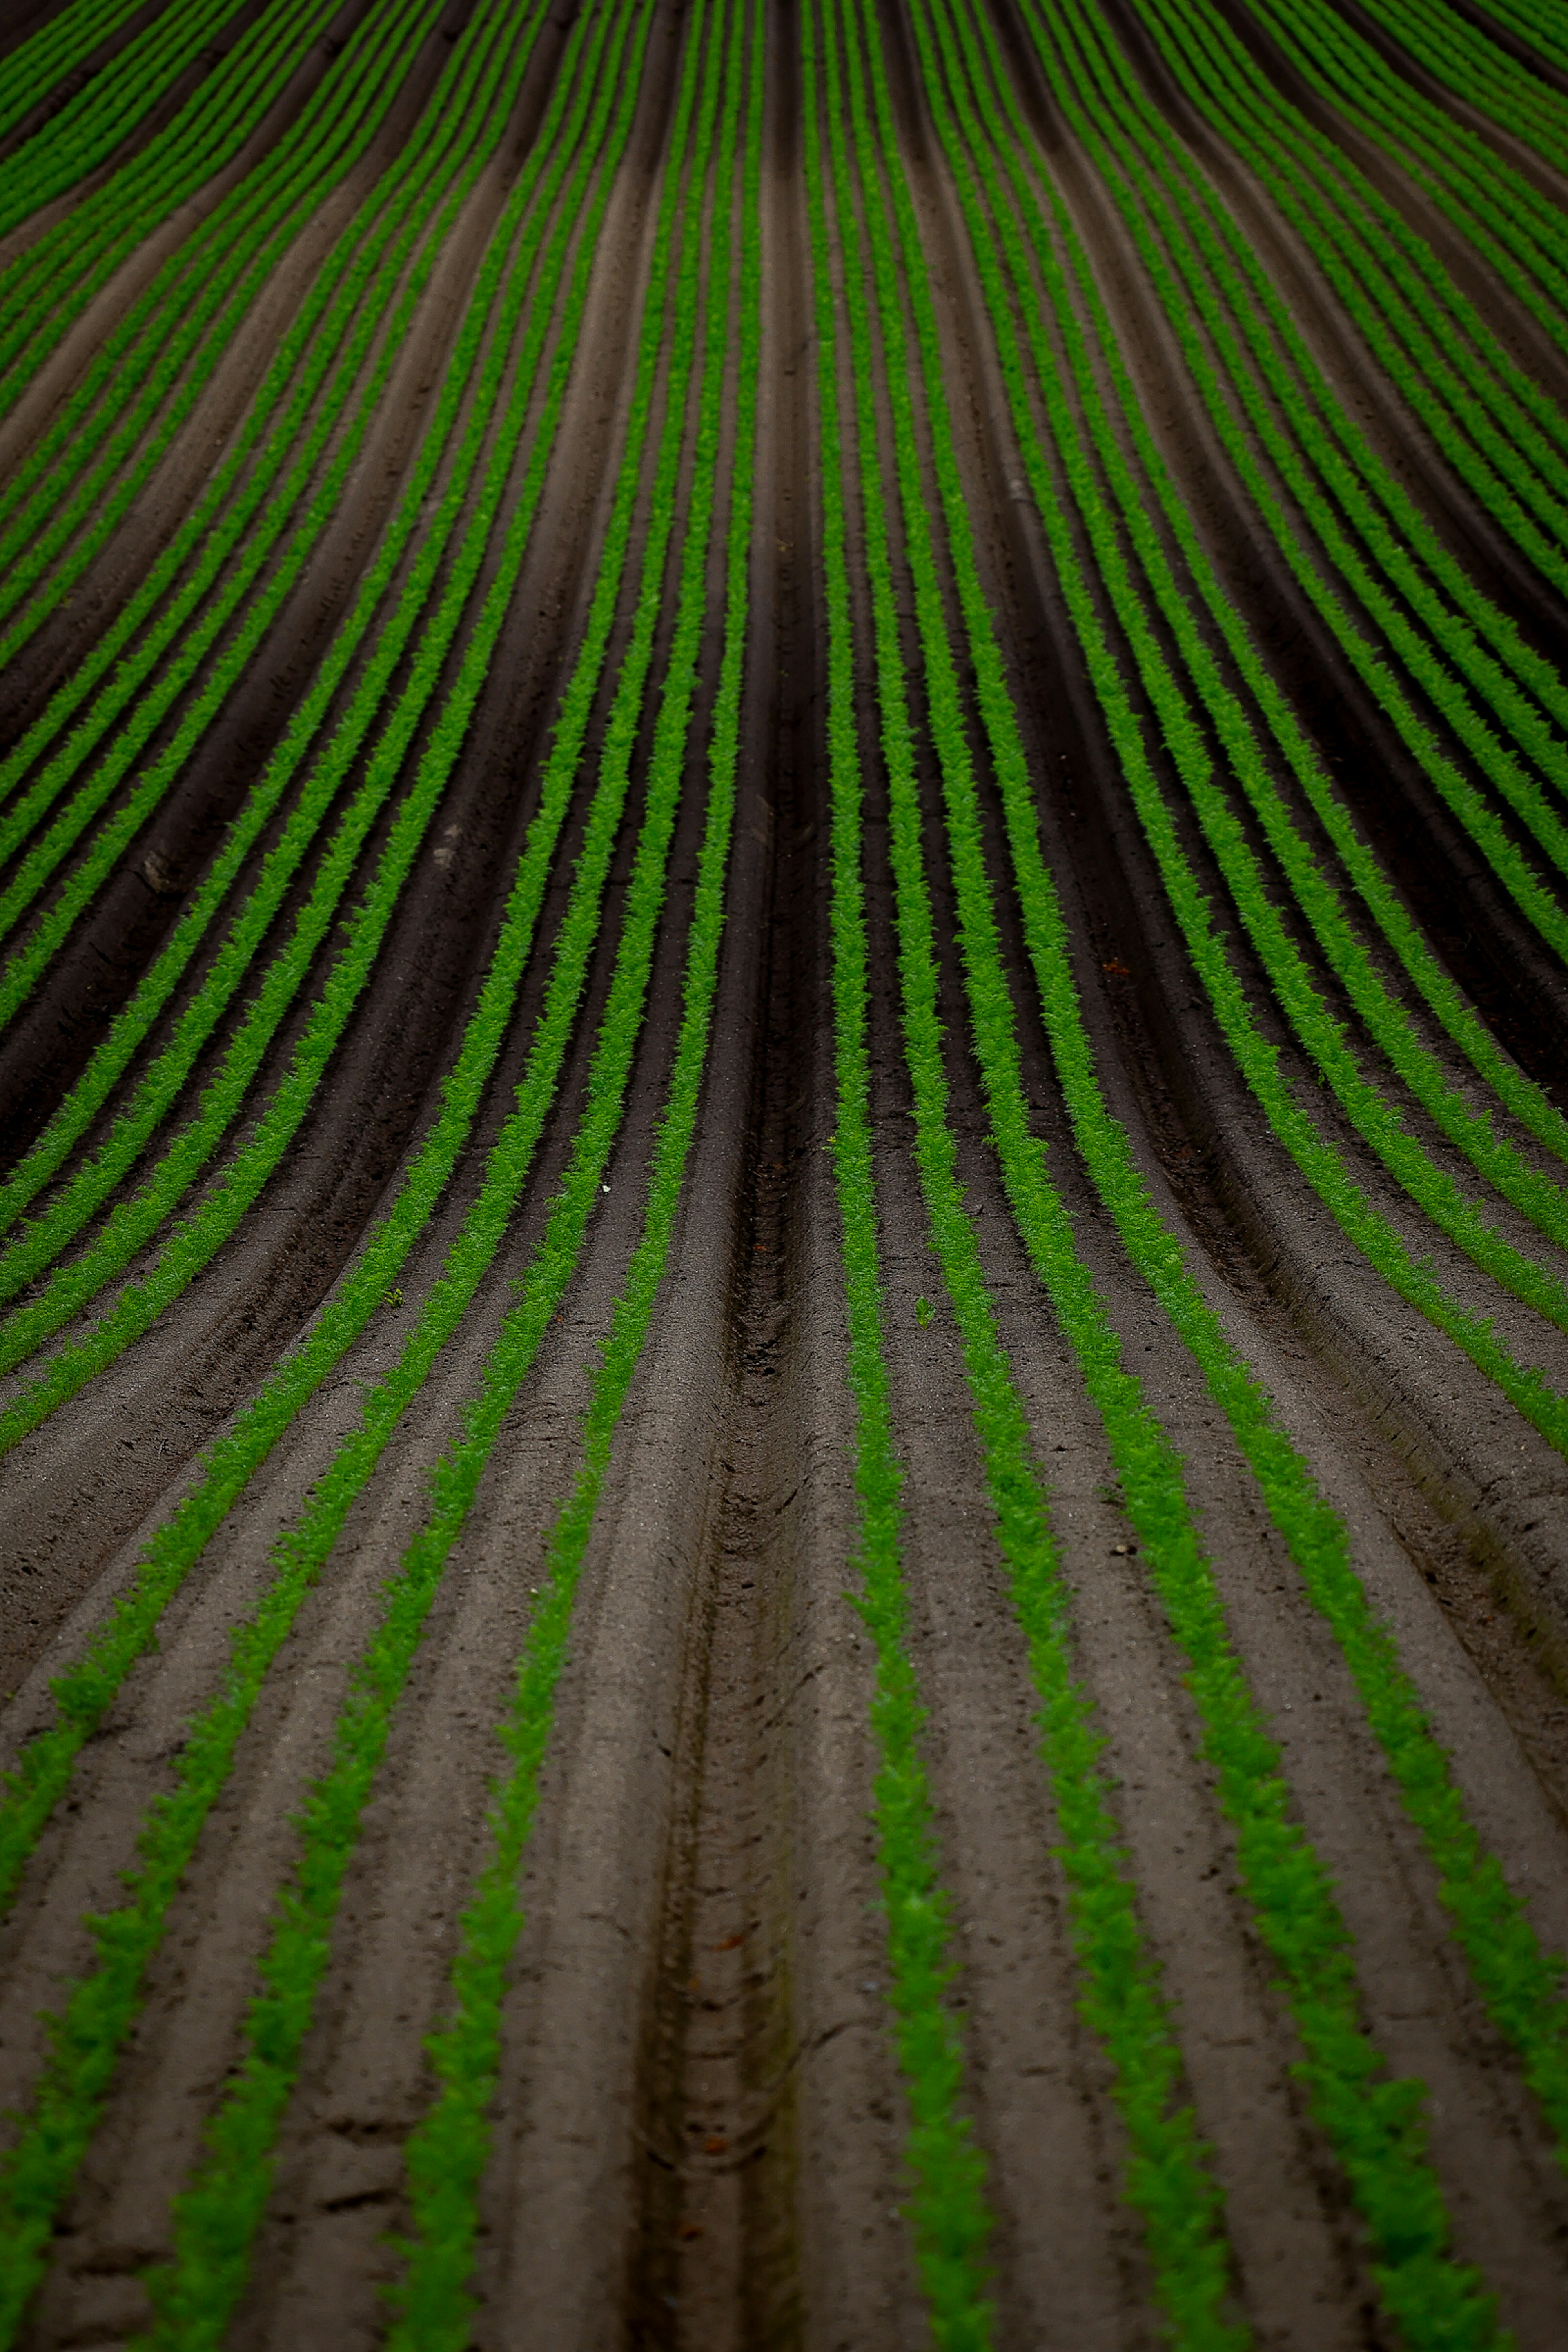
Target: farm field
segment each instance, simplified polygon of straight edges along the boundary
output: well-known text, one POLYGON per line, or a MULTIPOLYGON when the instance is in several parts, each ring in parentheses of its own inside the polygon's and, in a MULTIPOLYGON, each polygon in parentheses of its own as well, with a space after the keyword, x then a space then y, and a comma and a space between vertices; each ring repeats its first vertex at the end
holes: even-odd
POLYGON ((18 0, 0 12, 0 2350, 894 2352, 1563 2352, 1568 2329, 1568 17, 1543 0, 18 0))

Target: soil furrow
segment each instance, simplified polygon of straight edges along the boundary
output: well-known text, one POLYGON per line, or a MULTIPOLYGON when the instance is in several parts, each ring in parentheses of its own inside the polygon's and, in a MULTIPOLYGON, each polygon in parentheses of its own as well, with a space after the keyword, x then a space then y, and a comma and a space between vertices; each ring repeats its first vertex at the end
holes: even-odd
MULTIPOLYGON (((645 687, 620 702, 673 366, 636 389, 692 0, 657 0, 533 530, 476 709, 362 999, 256 1206, 165 1314, 0 1461, 0 1693, 5 1763, 87 1686, 58 1685, 199 1469, 355 1264, 443 1110, 443 1089, 481 1008, 602 560, 631 517, 573 787, 489 1072, 458 1153, 381 1307, 250 1465, 237 1498, 175 1582, 156 1640, 117 1675, 0 1920, 0 2110, 27 2111, 58 2007, 99 1952, 151 1807, 185 1782, 194 1726, 357 1433, 388 1431, 259 1684, 143 1958, 140 2006, 22 2319, 4 2296, 34 2257, 0 2134, 0 2341, 29 2351, 211 2340, 192 2320, 146 2336, 174 2201, 262 2030, 251 2008, 302 1853, 324 1868, 329 1832, 300 1807, 337 1770, 366 1661, 422 1534, 454 1508, 437 1582, 354 1813, 276 2111, 254 2156, 232 2352, 428 2352, 427 2322, 395 2314, 407 2240, 444 2227, 420 2170, 453 2080, 485 2085, 450 2177, 471 2352, 912 2352, 934 2339, 922 2118, 942 2107, 990 2222, 971 2331, 952 2352, 1218 2352, 1218 2338, 1159 2307, 1173 2274, 1130 2166, 1121 1992, 1086 1937, 1085 1855, 1071 1808, 1092 1780, 1131 1907, 1107 1908, 1191 2110, 1237 2352, 1432 2352, 1451 2339, 1417 2310, 1397 2336, 1368 2236, 1375 2185, 1301 2070, 1307 1972, 1279 1943, 1239 1778, 1278 1794, 1302 1916, 1343 1919, 1350 2040, 1420 2094, 1432 2189, 1453 2226, 1431 2274, 1500 2343, 1457 2264, 1473 2263, 1520 2352, 1556 2352, 1568 2326, 1568 2026, 1547 1968, 1511 2022, 1434 1857, 1454 1852, 1310 1593, 1329 1591, 1151 1282, 1166 1280, 1118 1205, 1060 1002, 1043 1010, 1015 880, 1018 806, 980 639, 966 639, 977 577, 1016 712, 1082 1019, 1131 1165, 1222 1331, 1271 1400, 1436 1743, 1427 1759, 1545 1948, 1568 1946, 1568 1466, 1497 1386, 1371 1271, 1266 1121, 1202 993, 1016 441, 987 299, 903 0, 875 0, 977 571, 947 539, 917 340, 912 443, 871 304, 873 412, 914 741, 908 769, 883 722, 859 481, 841 485, 862 813, 875 1265, 906 1614, 860 1616, 857 1529, 869 1527, 836 1139, 846 901, 836 503, 823 478, 802 68, 805 0, 707 0, 702 42, 765 40, 760 356, 739 768, 705 1064, 683 1030, 709 824, 743 337, 728 337, 716 443, 697 447, 695 376, 670 478, 671 534, 645 687), (1102 1312, 1096 1342, 1134 1375, 1191 1513, 1263 1759, 1224 1756, 1213 1666, 1201 1662, 1084 1311, 1015 1207, 1027 1172, 998 1107, 1001 1032, 975 1043, 975 869, 949 869, 962 731, 1032 1129, 1102 1312), (1016 1391, 1067 1591, 1070 1666, 1104 1745, 1077 1782, 1021 1624, 1021 1555, 982 1378, 1016 1391), (674 772, 653 756, 678 631, 679 548, 711 460, 716 488, 700 643, 661 901, 633 886, 638 835, 674 772), (611 1334, 625 1332, 674 1072, 703 1068, 667 1263, 623 1391, 611 1334), (908 1670, 934 1979, 916 1986, 893 1873, 889 1672, 908 1670), (616 1007, 627 908, 657 906, 645 1005, 589 1209, 563 1243, 616 1007), (537 1067, 556 1072, 517 1199, 429 1360, 405 1356, 498 1196, 491 1157, 537 1067), (497 1776, 531 1791, 510 1943, 485 1947, 470 1906, 494 1853, 497 1776), (566 1247, 536 1354, 497 1424, 473 1418, 544 1251, 566 1247), (919 1159, 950 1128, 993 1353, 919 1159), (929 967, 890 818, 918 802, 934 930, 929 967), (904 1020, 933 968, 946 1095, 911 1071, 904 1020), (535 1039, 598 894, 558 1066, 535 1039), (558 1585, 563 1500, 600 1476, 579 1568, 558 1585), (630 777, 606 869, 589 799, 601 773, 630 777), (556 1622, 565 1648, 529 1717, 517 1696, 556 1622), (917 2016, 953 2027, 940 2083, 913 2048, 917 2016), (453 2057, 452 2019, 498 2018, 494 2047, 453 2057), (616 504, 627 436, 646 434, 639 487, 616 504), (944 623, 959 667, 950 706, 934 651, 944 623), (919 479, 931 553, 898 503, 919 479), (506 1953, 477 1996, 463 1955, 506 1953)), ((1269 540, 1089 145, 1056 112, 1015 0, 993 0, 1003 66, 1085 255, 1154 442, 1224 590, 1440 962, 1503 1045, 1568 1108, 1568 987, 1269 540)), ((543 121, 578 11, 559 0, 499 145, 468 193, 310 564, 219 717, 0 1047, 0 1135, 20 1147, 155 954, 292 716, 404 493, 489 237, 543 121)), ((1268 270, 1306 346, 1377 457, 1535 653, 1561 666, 1568 617, 1419 425, 1264 185, 1162 64, 1132 0, 1106 0, 1112 37, 1268 270)), ((300 229, 191 414, 79 585, 0 681, 0 734, 15 734, 196 507, 324 256, 396 161, 470 12, 453 0, 363 159, 300 229)), ((1033 412, 1174 835, 1279 1067, 1378 1214, 1453 1298, 1568 1394, 1568 1340, 1425 1216, 1316 1082, 1201 827, 1079 511, 1043 398, 1033 412)), ((1568 1259, 1475 1169, 1382 1062, 1156 613, 1152 635, 1293 950, 1374 1084, 1441 1178, 1561 1279, 1568 1259)), ((0 468, 19 463, 155 269, 272 148, 328 63, 319 49, 230 166, 116 271, 0 431, 0 468)), ((1362 168, 1552 397, 1568 371, 1408 174, 1300 85, 1243 10, 1224 11, 1291 102, 1362 168)), ((370 826, 340 917, 367 887, 496 575, 496 537, 387 803, 370 826)), ((1447 1081, 1476 1112, 1485 1087, 1345 886, 1341 895, 1383 982, 1447 1081)), ((279 1022, 240 1117, 175 1215, 190 1216, 290 1066, 341 933, 279 1022)), ((1315 856, 1335 856, 1207 607, 1196 625, 1315 856)), ((245 1019, 242 982, 123 1200, 190 1116, 245 1019)), ((1096 398, 1136 461, 1103 353, 1080 378, 1058 323, 1068 414, 1096 398)), ((840 430, 856 463, 846 256, 834 246, 840 430)), ((202 982, 194 957, 138 1054, 159 1053, 202 982)), ((78 1142, 65 1182, 132 1096, 138 1058, 78 1142)), ((274 950, 315 880, 315 844, 279 907, 274 950)), ((346 668, 324 731, 350 707, 370 637, 346 668)))

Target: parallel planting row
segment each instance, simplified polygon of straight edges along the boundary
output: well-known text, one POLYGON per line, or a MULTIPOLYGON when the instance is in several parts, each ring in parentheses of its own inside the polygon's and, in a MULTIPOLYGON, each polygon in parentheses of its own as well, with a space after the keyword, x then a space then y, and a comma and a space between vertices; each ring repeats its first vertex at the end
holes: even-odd
POLYGON ((0 1601, 8 1702, 0 1831, 0 2346, 816 2341, 1552 2346, 1568 2321, 1568 2007, 1561 1685, 1568 1662, 1568 62, 1536 0, 68 0, 0 54, 0 1442, 15 1555, 0 1601), (605 1691, 647 1735, 641 1849, 605 1892, 571 1839, 605 1691), (725 2012, 694 1931, 717 1869, 700 1827, 738 1769, 771 1791, 730 1859, 744 1990, 725 2012), (699 2122, 690 2019, 707 2004, 744 2090, 722 2130, 699 2122), (568 2180, 592 2155, 594 2267, 562 2280, 548 2148, 568 2180), (990 1773, 1026 1795, 1024 1861, 976 1829, 990 1773), (805 1809, 842 1735, 858 1830, 827 1835, 805 1809), (1171 1831, 1142 1744, 1157 1727, 1192 1831, 1171 1831), (952 1626, 995 1666, 955 1709, 952 1626), (596 2048, 571 2006, 580 1978, 625 2031, 596 2048), (682 1427, 674 1499, 643 1431, 682 1427))

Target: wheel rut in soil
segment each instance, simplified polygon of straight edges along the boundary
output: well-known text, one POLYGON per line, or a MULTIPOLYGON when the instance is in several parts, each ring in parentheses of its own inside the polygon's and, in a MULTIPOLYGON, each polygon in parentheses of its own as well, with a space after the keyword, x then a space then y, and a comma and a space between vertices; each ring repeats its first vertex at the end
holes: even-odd
POLYGON ((731 1360, 725 1413, 681 1675, 672 1815, 641 2076, 643 2167, 639 2238, 628 2297, 628 2327, 636 2343, 721 2352, 794 2342, 798 2317, 789 2195, 795 2164, 791 2106, 789 1738, 783 1693, 796 1577, 798 1446, 789 1423, 790 1285, 789 1101, 800 1099, 802 1067, 788 1047, 800 1014, 770 986, 770 1019, 726 1346, 731 1360))
POLYGON ((764 120, 765 377, 772 388, 761 412, 753 651, 747 693, 749 789, 740 816, 766 843, 767 876, 751 1059, 741 1094, 750 1101, 723 1326, 710 1339, 725 1362, 723 1402, 679 1672, 672 1794, 638 2072, 637 2225, 626 2299, 630 2340, 679 2352, 727 2352, 797 2343, 801 2318, 793 2197, 799 2156, 795 2084, 800 2010, 792 1969, 792 1884, 802 1866, 791 1839, 798 1743, 788 1694, 802 1602, 800 1166, 813 1097, 812 1012, 819 945, 811 911, 819 820, 813 747, 814 620, 808 567, 806 331, 801 225, 792 192, 789 48, 764 120))

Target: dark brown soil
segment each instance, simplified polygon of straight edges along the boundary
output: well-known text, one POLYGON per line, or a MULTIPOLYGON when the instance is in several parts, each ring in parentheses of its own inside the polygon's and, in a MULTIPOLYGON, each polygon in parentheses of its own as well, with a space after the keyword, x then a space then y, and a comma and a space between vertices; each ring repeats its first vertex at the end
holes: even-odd
MULTIPOLYGON (((524 1871, 473 2284, 482 2352, 907 2352, 931 2339, 904 2212, 910 2109, 894 2032, 873 1827, 875 1654, 855 1602, 857 1503, 839 1232, 816 353, 795 0, 767 16, 763 350, 739 794, 712 1045, 668 1271, 632 1387, 578 1592, 524 1871)), ((1355 1560, 1486 1842, 1545 1940, 1568 1942, 1568 1466, 1455 1349, 1356 1258, 1272 1137, 1201 1000, 1031 507, 963 215, 926 112, 909 26, 880 0, 897 126, 939 311, 959 463, 1107 1101, 1204 1291, 1349 1528, 1355 1560)), ((130 1584, 205 1451, 312 1322, 428 1130, 478 1003, 611 528, 688 9, 658 0, 541 509, 465 748, 321 1090, 257 1206, 150 1332, 1 1461, 2 1762, 55 1717, 51 1685, 130 1584)), ((952 1908, 964 2108, 985 2163, 995 2341, 1066 2352, 1147 2352, 1164 2340, 1106 2053, 1082 2011, 1037 1701, 994 1533, 961 1344, 929 1244, 900 1020, 897 938, 857 503, 848 521, 867 781, 866 868, 872 1097, 891 1412, 904 1473, 908 1642, 924 1709, 937 1851, 952 1908)), ((426 2047, 487 1848, 486 1790, 542 1578, 545 1535, 580 1459, 580 1433, 637 1236, 680 1017, 721 646, 722 534, 735 425, 731 364, 706 624, 665 917, 625 1120, 581 1261, 491 1457, 449 1559, 349 1868, 270 2194, 228 2341, 238 2352, 356 2352, 382 2341, 407 2222, 403 2147, 432 2092, 426 2047)), ((1180 1661, 1130 1538, 1103 1424, 1014 1231, 963 1018, 940 777, 916 715, 960 1171, 1074 1597, 1073 1643, 1105 1742, 1142 1916, 1223 2198, 1235 2314, 1269 2352, 1394 2352, 1372 2262, 1332 2151, 1305 2096, 1299 2045, 1239 1881, 1180 1661)), ((1243 1667, 1280 1746, 1296 1813, 1337 1887, 1355 1949, 1364 2021, 1394 2071, 1425 2083, 1456 2252, 1480 2264, 1521 2352, 1568 2341, 1568 2193, 1541 2110, 1488 2019, 1343 1660, 1314 1612, 1220 1411, 1122 1250, 1075 1149, 1032 988, 1016 906, 997 897, 1026 1088, 1122 1351, 1184 1465, 1243 1667)), ((296 1814, 571 1159, 626 904, 674 591, 658 631, 603 929, 526 1193, 458 1332, 423 1383, 310 1589, 173 1903, 143 1999, 18 2340, 31 2352, 127 2345, 148 2318, 142 2275, 237 2054, 296 1814)), ((298 1414, 222 1522, 79 1759, 0 1927, 0 2113, 25 2109, 45 2050, 41 2015, 91 1957, 83 1920, 112 1905, 187 1725, 219 1683, 271 1553, 392 1366, 477 1194, 526 1066, 582 842, 585 791, 565 823, 514 1014, 468 1142, 395 1293, 298 1414)), ((1056 184, 1087 247, 1152 427, 1229 591, 1436 951, 1508 1047, 1568 1108, 1568 980, 1431 793, 1258 526, 1104 187, 1055 111, 1008 0, 995 26, 1056 184)), ((420 445, 486 244, 539 130, 575 18, 569 0, 547 22, 506 138, 446 244, 401 362, 331 525, 238 689, 0 1046, 0 1129, 8 1165, 41 1131, 172 926, 320 667, 420 445)), ((0 681, 0 740, 15 740, 169 541, 229 440, 317 267, 409 134, 470 11, 455 5, 389 113, 384 132, 259 295, 172 450, 67 609, 0 681)), ((1153 98, 1210 172, 1379 453, 1476 578, 1542 653, 1568 667, 1568 612, 1460 488, 1260 188, 1192 114, 1120 0, 1107 10, 1153 98)), ((1315 1087, 1308 1098, 1358 1181, 1456 1296, 1568 1388, 1568 1339, 1490 1285, 1417 1213, 1315 1087)), ((191 223, 189 208, 103 289, 0 436, 8 469, 191 223)), ((1568 369, 1387 160, 1348 148, 1449 262, 1521 364, 1568 398, 1568 369)), ((186 1215, 285 1075, 327 965, 323 954, 186 1215)), ((584 774, 596 772, 649 502, 639 500, 584 774)), ((1308 1076, 1232 925, 1228 945, 1287 1069, 1308 1076)), ((301 101, 316 61, 224 176, 236 185, 301 101)), ((1389 1081, 1414 1132, 1470 1194, 1479 1181, 1389 1081)), ((217 1072, 250 985, 203 1054, 187 1104, 217 1072)), ((1006 871, 999 804, 981 762, 984 849, 1006 871)), ((1564 1275, 1561 1254, 1495 1202, 1496 1223, 1564 1275)), ((1184 812, 1182 839, 1216 906, 1225 889, 1184 812)), ((911 679, 921 673, 907 566, 895 551, 911 679)), ((205 969, 200 957, 153 1034, 163 1044, 205 969)), ((387 835, 383 819, 356 868, 352 905, 387 835)), ((311 860, 268 941, 275 949, 314 872, 311 860)))

